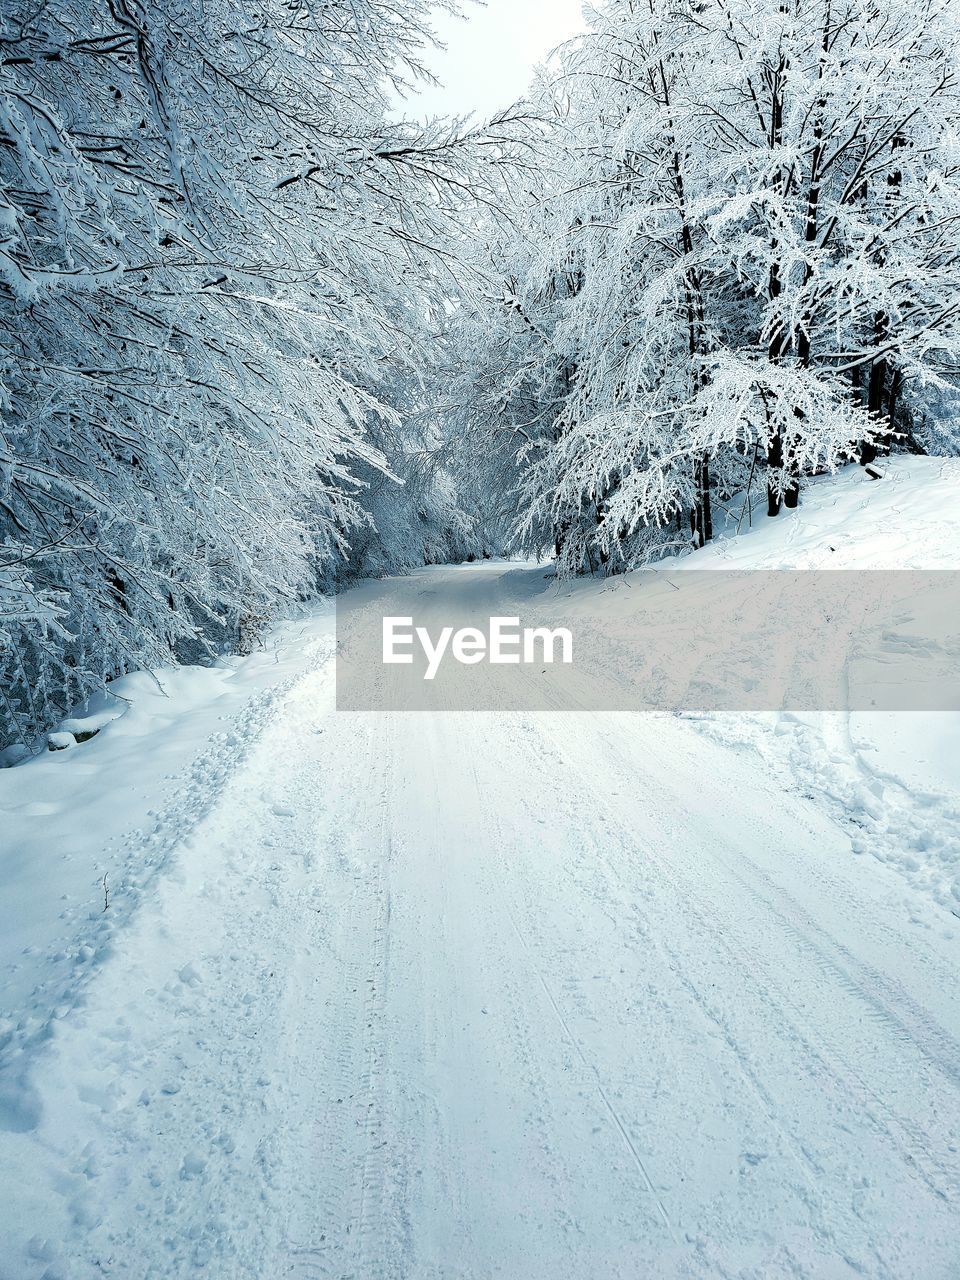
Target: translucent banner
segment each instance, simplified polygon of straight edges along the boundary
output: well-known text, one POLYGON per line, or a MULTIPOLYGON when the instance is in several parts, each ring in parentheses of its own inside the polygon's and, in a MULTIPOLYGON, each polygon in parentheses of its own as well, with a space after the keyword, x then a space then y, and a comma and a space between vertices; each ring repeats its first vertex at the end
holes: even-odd
POLYGON ((353 711, 579 711, 960 710, 960 573, 949 571, 675 571, 638 572, 609 592, 594 584, 564 592, 546 585, 543 572, 440 572, 370 584, 342 595, 338 604, 337 708, 353 711))

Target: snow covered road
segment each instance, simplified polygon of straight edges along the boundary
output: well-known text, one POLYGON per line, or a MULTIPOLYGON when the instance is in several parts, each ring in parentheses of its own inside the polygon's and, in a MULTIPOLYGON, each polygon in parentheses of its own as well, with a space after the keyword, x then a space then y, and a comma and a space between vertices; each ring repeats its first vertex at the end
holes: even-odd
MULTIPOLYGON (((4 1181, 0 1260, 2 1280, 331 1277, 365 1280, 657 1280, 664 1276, 953 1278, 960 1273, 960 945, 948 913, 918 897, 891 869, 852 854, 849 837, 806 796, 784 790, 751 748, 709 740, 687 721, 664 715, 552 713, 335 714, 331 661, 294 681, 275 716, 113 942, 112 951, 30 1066, 30 1092, 41 1101, 34 1126, 0 1134, 4 1181)), ((418 578, 425 605, 468 593, 473 604, 500 613, 511 587, 502 569, 428 571, 418 578)))

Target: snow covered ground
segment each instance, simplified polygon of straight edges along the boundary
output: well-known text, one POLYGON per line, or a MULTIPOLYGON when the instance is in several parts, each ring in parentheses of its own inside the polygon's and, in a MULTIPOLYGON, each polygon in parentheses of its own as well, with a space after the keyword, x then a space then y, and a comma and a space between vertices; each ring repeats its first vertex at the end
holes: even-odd
MULTIPOLYGON (((850 833, 854 852, 885 861, 935 897, 948 910, 960 916, 960 716, 950 713, 855 711, 849 714, 714 717, 707 730, 720 740, 749 741, 768 764, 787 765, 796 786, 812 794, 850 833)), ((682 567, 911 570, 960 568, 960 459, 896 458, 882 463, 883 482, 871 482, 860 468, 850 467, 838 477, 816 481, 805 495, 804 506, 781 522, 766 522, 761 514, 750 536, 723 540, 682 562, 682 567)))
MULTIPOLYGON (((848 831, 854 851, 889 864, 955 914, 960 912, 960 715, 950 712, 826 712, 813 714, 788 711, 766 714, 715 714, 690 718, 706 736, 753 753, 757 766, 774 771, 786 786, 809 794, 848 831)), ((662 562, 664 572, 716 570, 955 570, 960 568, 960 459, 899 457, 883 461, 883 482, 873 482, 858 466, 811 482, 801 507, 772 522, 755 509, 751 528, 739 501, 732 503, 715 542, 692 556, 662 562)), ((632 576, 539 589, 541 601, 559 615, 614 627, 630 620, 637 608, 632 576)))
MULTIPOLYGON (((935 1280, 960 1274, 960 903, 960 731, 956 716, 581 714, 336 714, 331 610, 282 628, 264 652, 214 671, 165 673, 166 700, 140 675, 124 684, 132 706, 89 742, 0 773, 3 998, 0 1046, 0 1276, 3 1280, 353 1278, 360 1280, 580 1280, 591 1277, 859 1277, 935 1280)), ((812 487, 801 510, 689 558, 693 567, 956 567, 960 477, 956 464, 910 458, 873 485, 856 468, 812 487)), ((463 598, 497 613, 536 587, 569 615, 629 610, 629 581, 553 586, 537 571, 502 565, 425 571, 413 581, 426 609, 463 598)))
POLYGON ((210 668, 191 667, 130 675, 112 685, 114 693, 63 725, 103 726, 97 736, 68 750, 44 753, 14 768, 0 770, 0 899, 3 905, 0 933, 0 1129, 29 1128, 34 1110, 30 1089, 19 1084, 23 1047, 47 1039, 53 1022, 75 1004, 88 979, 110 953, 115 927, 129 917, 142 896, 177 859, 191 833, 216 803, 227 779, 242 765, 250 749, 304 673, 328 663, 334 651, 335 616, 332 605, 304 620, 279 626, 263 651, 210 668))

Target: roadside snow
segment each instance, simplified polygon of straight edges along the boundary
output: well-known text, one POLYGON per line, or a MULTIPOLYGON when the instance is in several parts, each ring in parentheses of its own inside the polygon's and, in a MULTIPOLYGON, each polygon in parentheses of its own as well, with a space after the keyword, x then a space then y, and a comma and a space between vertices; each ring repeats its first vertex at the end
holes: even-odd
POLYGON ((0 773, 0 1128, 27 1128, 35 1117, 36 1103, 26 1082, 24 1050, 47 1039, 53 1021, 65 1017, 76 1006, 91 975, 109 955, 117 919, 128 919, 145 891, 209 810, 301 673, 323 663, 333 652, 334 610, 332 604, 303 621, 281 624, 255 654, 211 667, 190 667, 130 674, 112 685, 112 697, 94 700, 60 727, 64 738, 99 727, 95 737, 68 750, 50 750, 0 773))
MULTIPOLYGON (((749 747, 793 789, 816 799, 848 830, 853 851, 889 864, 954 915, 960 915, 960 715, 954 712, 786 712, 778 713, 719 713, 695 717, 700 730, 721 743, 749 747)), ((740 498, 731 503, 713 544, 687 557, 662 561, 658 567, 672 574, 698 570, 955 570, 960 568, 960 459, 897 456, 877 464, 883 479, 874 482, 856 465, 836 475, 814 479, 804 491, 800 508, 771 520, 754 508, 751 525, 740 498)), ((622 615, 634 609, 631 575, 602 582, 583 582, 565 586, 556 601, 567 612, 622 615)), ((952 631, 960 620, 949 619, 952 631)))
POLYGON ((960 459, 898 456, 874 464, 882 473, 882 480, 872 481, 861 467, 852 464, 834 476, 815 477, 803 490, 800 507, 769 520, 764 511, 754 509, 752 526, 743 519, 739 537, 735 531, 743 510, 738 500, 731 503, 713 544, 680 561, 670 561, 671 568, 818 569, 960 569, 960 459))
MULTIPOLYGON (((898 869, 955 915, 960 915, 960 717, 954 712, 856 712, 776 717, 773 749, 792 772, 797 786, 819 796, 848 828, 855 853, 874 857, 898 869)), ((803 506, 780 521, 761 521, 745 538, 726 539, 688 559, 681 567, 892 569, 960 569, 960 459, 896 458, 881 464, 881 481, 871 481, 860 468, 849 467, 838 478, 816 481, 804 495, 803 506)), ((726 716, 713 724, 720 739, 755 733, 762 720, 749 727, 726 716)))

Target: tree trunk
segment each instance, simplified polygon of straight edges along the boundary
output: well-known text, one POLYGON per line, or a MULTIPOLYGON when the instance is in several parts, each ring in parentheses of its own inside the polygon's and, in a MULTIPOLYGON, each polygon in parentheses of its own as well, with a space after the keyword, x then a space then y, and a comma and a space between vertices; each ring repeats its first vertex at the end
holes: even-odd
MULTIPOLYGON (((896 397, 899 393, 896 374, 885 357, 880 355, 870 364, 867 395, 867 409, 871 418, 880 428, 875 441, 862 443, 860 453, 861 466, 873 462, 881 452, 888 453, 891 445, 892 413, 896 397), (890 385, 889 399, 887 395, 888 381, 890 385)), ((892 215, 902 182, 902 170, 893 166, 887 174, 887 188, 884 203, 888 215, 892 215)), ((880 351, 884 348, 890 336, 890 317, 885 311, 879 310, 874 314, 873 335, 875 347, 880 351)), ((891 152, 895 152, 905 144, 901 135, 891 138, 891 152)), ((886 256, 882 248, 875 253, 878 264, 883 267, 886 256)))
MULTIPOLYGON (((603 500, 597 500, 595 508, 595 523, 598 530, 604 521, 605 515, 604 503, 603 500)), ((600 561, 602 567, 606 567, 610 559, 610 552, 604 550, 598 538, 597 543, 597 550, 600 561)))
MULTIPOLYGON (((768 517, 779 515, 781 504, 788 509, 796 508, 799 501, 799 479, 796 469, 793 437, 784 440, 783 430, 779 427, 767 443, 767 470, 778 475, 768 477, 768 517), (789 474, 784 478, 785 455, 789 474)), ((782 51, 771 84, 770 120, 768 141, 771 149, 780 148, 783 139, 784 99, 784 85, 789 62, 782 51)), ((815 151, 806 212, 805 239, 812 244, 816 238, 819 189, 813 177, 818 163, 818 151, 815 151)), ((786 328, 781 321, 771 335, 768 348, 768 358, 772 364, 782 364, 791 342, 786 328)), ((774 238, 771 248, 773 253, 768 285, 768 300, 773 304, 781 295, 785 284, 777 257, 779 245, 774 238)), ((801 326, 798 342, 798 359, 804 364, 809 362, 810 349, 808 332, 801 326)), ((782 196, 785 192, 791 178, 781 170, 775 179, 782 196)), ((781 3, 781 12, 786 12, 786 5, 781 3)))
POLYGON ((704 453, 700 461, 699 470, 698 503, 701 513, 701 526, 703 538, 703 545, 712 540, 713 534, 712 510, 710 492, 709 455, 704 453))
MULTIPOLYGON (((783 443, 781 431, 778 429, 768 441, 766 453, 768 472, 779 472, 783 465, 783 443)), ((768 478, 767 491, 767 513, 769 517, 775 517, 779 514, 781 505, 780 490, 771 478, 768 478)))
MULTIPOLYGON (((679 149, 674 151, 672 159, 673 181, 680 217, 680 245, 685 265, 683 274, 684 298, 693 389, 694 396, 704 387, 706 377, 701 363, 708 347, 702 279, 693 264, 694 238, 688 202, 682 157, 679 149)), ((694 462, 694 505, 690 518, 693 541, 700 548, 712 539, 713 533, 710 494, 709 457, 705 452, 694 462)), ((663 104, 669 113, 673 110, 664 61, 659 61, 659 72, 663 104)))

